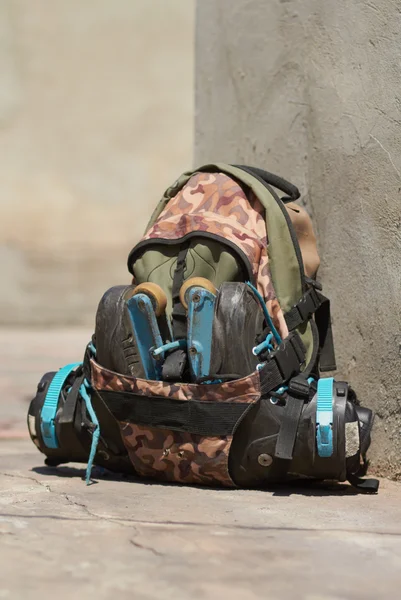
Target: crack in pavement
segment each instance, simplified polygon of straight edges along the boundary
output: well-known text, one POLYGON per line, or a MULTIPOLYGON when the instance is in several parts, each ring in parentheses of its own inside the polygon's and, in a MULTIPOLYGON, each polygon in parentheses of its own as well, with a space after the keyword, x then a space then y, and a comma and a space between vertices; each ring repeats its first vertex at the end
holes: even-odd
MULTIPOLYGON (((96 513, 90 510, 86 504, 72 499, 68 494, 52 490, 49 485, 42 482, 33 477, 15 474, 0 472, 0 475, 12 478, 19 478, 29 480, 34 482, 49 492, 57 496, 65 499, 70 506, 76 506, 82 509, 92 519, 77 519, 72 517, 56 515, 21 515, 3 514, 0 516, 5 516, 29 519, 30 518, 78 521, 105 521, 123 527, 135 528, 139 525, 156 528, 160 527, 181 528, 195 527, 200 528, 211 528, 228 530, 261 531, 299 532, 344 533, 386 536, 397 537, 401 537, 401 532, 350 529, 340 528, 323 528, 276 526, 210 523, 194 521, 173 521, 169 520, 155 521, 151 521, 121 517, 115 517, 108 515, 96 513)), ((153 550, 150 548, 144 547, 144 549, 153 550)), ((133 545, 137 544, 134 540, 133 545)))
POLYGON ((34 519, 48 519, 70 521, 82 521, 86 522, 90 521, 103 520, 124 527, 134 528, 139 525, 152 528, 167 527, 173 529, 194 527, 199 528, 223 530, 263 532, 270 532, 274 531, 281 532, 335 533, 387 536, 394 537, 401 537, 401 532, 331 528, 317 528, 278 526, 248 525, 209 523, 204 523, 193 521, 151 521, 136 519, 128 519, 98 514, 92 512, 84 505, 70 500, 70 504, 75 504, 83 508, 87 514, 94 519, 82 519, 65 516, 55 515, 35 515, 0 513, 0 516, 4 517, 34 519))
POLYGON ((134 531, 135 535, 135 536, 129 539, 129 543, 135 547, 139 549, 147 551, 152 553, 153 555, 161 557, 165 557, 167 553, 164 553, 158 550, 153 546, 149 546, 138 542, 136 538, 137 538, 141 535, 139 531, 138 530, 137 526, 131 526, 134 531))
POLYGON ((8 473, 4 472, 0 472, 0 476, 3 476, 11 478, 22 479, 32 481, 42 487, 46 489, 46 491, 51 492, 52 492, 50 486, 31 476, 26 476, 18 474, 8 473))
POLYGON ((137 548, 148 551, 155 555, 156 556, 163 557, 167 556, 163 553, 159 551, 152 547, 143 545, 136 541, 132 537, 129 541, 130 544, 137 548))
MULTIPOLYGON (((126 528, 127 526, 118 520, 94 513, 92 513, 86 505, 73 499, 66 493, 58 493, 51 489, 49 485, 45 484, 33 477, 16 474, 4 473, 3 471, 0 475, 11 478, 22 479, 32 481, 42 487, 47 491, 57 495, 65 499, 70 506, 76 506, 83 509, 87 515, 93 518, 85 521, 101 521, 103 520, 126 528)), ((144 545, 137 541, 134 537, 129 540, 130 544, 139 549, 151 552, 153 555, 161 557, 165 556, 165 554, 157 550, 153 547, 144 545)), ((134 529, 137 536, 140 535, 135 525, 130 523, 128 527, 134 529)), ((18 504, 27 500, 21 500, 19 501, 15 501, 14 504, 18 504)), ((10 532, 3 532, 8 534, 10 532)))

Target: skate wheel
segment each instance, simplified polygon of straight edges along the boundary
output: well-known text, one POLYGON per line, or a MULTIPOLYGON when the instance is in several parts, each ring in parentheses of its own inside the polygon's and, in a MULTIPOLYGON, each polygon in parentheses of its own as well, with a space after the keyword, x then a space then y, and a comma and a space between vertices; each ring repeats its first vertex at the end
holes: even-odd
POLYGON ((150 282, 146 282, 136 286, 133 292, 132 296, 139 294, 144 294, 149 297, 152 303, 156 316, 156 317, 160 317, 165 311, 167 304, 167 297, 164 291, 158 284, 150 282))
POLYGON ((187 295, 189 290, 194 287, 198 287, 206 290, 215 295, 217 294, 217 290, 213 283, 209 280, 205 278, 201 277, 193 277, 184 282, 180 290, 180 301, 186 310, 188 307, 187 299, 187 295))

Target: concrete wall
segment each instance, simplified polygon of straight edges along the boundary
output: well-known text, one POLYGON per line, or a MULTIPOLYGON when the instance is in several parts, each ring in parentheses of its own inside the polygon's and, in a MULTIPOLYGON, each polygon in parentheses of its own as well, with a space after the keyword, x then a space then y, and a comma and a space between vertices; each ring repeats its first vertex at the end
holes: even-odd
POLYGON ((401 87, 401 5, 393 0, 332 0, 198 0, 196 36, 196 163, 204 163, 214 159, 225 161, 243 161, 278 172, 301 187, 303 199, 315 219, 323 262, 320 274, 327 294, 332 298, 334 329, 340 377, 352 381, 363 403, 377 409, 376 434, 372 454, 377 472, 401 477, 401 87))
POLYGON ((141 233, 152 210, 165 188, 184 170, 192 165, 193 123, 193 0, 6 0, 1 0, 0 5, 0 259, 1 268, 0 324, 39 325, 93 323, 96 305, 103 291, 112 285, 129 280, 126 264, 127 255, 141 233))

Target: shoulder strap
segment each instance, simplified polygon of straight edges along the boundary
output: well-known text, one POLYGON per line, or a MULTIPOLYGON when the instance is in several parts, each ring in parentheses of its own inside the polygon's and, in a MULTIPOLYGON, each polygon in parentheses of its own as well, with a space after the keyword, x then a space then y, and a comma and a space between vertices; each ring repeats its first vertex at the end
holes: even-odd
POLYGON ((320 370, 324 372, 336 370, 336 364, 331 319, 330 300, 318 291, 322 287, 316 282, 312 282, 310 287, 301 298, 296 305, 284 315, 289 331, 293 331, 307 321, 314 315, 319 335, 319 344, 320 370))
POLYGON ((256 175, 262 179, 266 183, 285 193, 288 197, 280 198, 284 203, 292 201, 296 201, 300 197, 300 193, 298 188, 283 178, 277 175, 271 173, 265 170, 259 168, 242 165, 234 165, 256 175))

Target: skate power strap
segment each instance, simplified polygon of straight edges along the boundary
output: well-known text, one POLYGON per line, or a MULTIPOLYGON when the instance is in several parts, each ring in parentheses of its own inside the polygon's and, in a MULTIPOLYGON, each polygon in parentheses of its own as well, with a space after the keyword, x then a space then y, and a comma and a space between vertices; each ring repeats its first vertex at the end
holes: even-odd
POLYGON ((80 363, 72 363, 60 369, 53 378, 49 386, 41 412, 41 430, 43 441, 48 448, 59 448, 56 433, 54 420, 57 411, 61 390, 62 390, 69 375, 82 364, 80 363))

